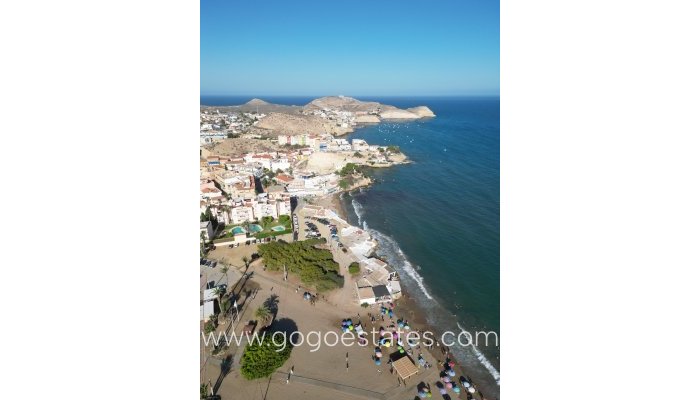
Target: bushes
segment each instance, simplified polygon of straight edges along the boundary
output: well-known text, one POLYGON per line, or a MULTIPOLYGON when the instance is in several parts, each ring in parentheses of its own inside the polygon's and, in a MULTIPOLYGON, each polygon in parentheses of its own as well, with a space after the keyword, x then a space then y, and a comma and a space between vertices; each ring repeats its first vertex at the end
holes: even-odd
POLYGON ((333 260, 332 254, 329 250, 319 249, 313 246, 326 241, 315 239, 289 243, 281 242, 273 242, 259 245, 259 251, 268 269, 275 271, 282 270, 285 266, 290 273, 297 274, 305 285, 315 285, 317 291, 321 292, 334 289, 343 286, 343 278, 339 274, 339 264, 333 260))
POLYGON ((344 167, 337 171, 337 174, 341 176, 345 176, 353 174, 357 168, 357 165, 354 163, 347 163, 344 167))
POLYGON ((359 274, 360 272, 360 267, 359 263, 355 262, 353 262, 349 265, 348 269, 349 273, 353 275, 359 274))
POLYGON ((387 152, 390 153, 398 154, 400 153, 400 149, 398 146, 392 145, 387 147, 387 152))
POLYGON ((241 373, 246 379, 251 380, 269 376, 284 364, 291 355, 292 347, 291 343, 287 340, 286 336, 276 335, 273 342, 273 335, 269 335, 265 334, 261 341, 254 340, 246 346, 244 353, 241 359, 241 373))

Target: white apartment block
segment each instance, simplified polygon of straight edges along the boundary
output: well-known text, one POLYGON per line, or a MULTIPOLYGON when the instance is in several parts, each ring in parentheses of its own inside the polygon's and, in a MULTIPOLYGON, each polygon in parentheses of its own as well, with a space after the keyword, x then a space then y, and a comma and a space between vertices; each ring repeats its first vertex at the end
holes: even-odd
POLYGON ((244 205, 239 205, 241 206, 234 207, 230 210, 231 218, 231 224, 241 224, 247 221, 254 221, 254 212, 252 206, 244 205))
POLYGON ((306 146, 314 148, 316 145, 316 138, 307 134, 303 134, 301 135, 278 135, 278 144, 283 146, 284 145, 297 145, 306 146))
POLYGON ((254 205, 254 214, 255 218, 259 220, 265 217, 269 216, 274 218, 278 218, 278 214, 277 203, 276 201, 257 201, 254 205))

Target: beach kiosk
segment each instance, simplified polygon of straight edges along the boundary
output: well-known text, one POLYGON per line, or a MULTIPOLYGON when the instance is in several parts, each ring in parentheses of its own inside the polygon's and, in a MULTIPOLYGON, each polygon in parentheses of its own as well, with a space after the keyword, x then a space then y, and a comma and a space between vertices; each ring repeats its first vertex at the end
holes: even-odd
POLYGON ((405 355, 401 357, 394 361, 392 361, 392 365, 394 369, 403 383, 406 384, 406 380, 412 376, 419 373, 419 369, 414 363, 409 356, 405 355))

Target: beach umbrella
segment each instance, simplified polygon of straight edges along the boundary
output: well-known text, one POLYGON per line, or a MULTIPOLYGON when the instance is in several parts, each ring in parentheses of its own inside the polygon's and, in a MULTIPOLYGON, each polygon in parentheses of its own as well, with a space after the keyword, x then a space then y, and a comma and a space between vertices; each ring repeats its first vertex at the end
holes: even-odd
POLYGON ((398 339, 398 333, 395 331, 392 332, 392 336, 394 339, 398 339))
POLYGON ((379 366, 381 363, 380 359, 379 358, 375 358, 375 365, 379 366))
POLYGON ((449 389, 453 388, 453 386, 452 382, 446 382, 445 386, 449 389))
POLYGON ((447 371, 447 373, 450 377, 454 377, 456 375, 455 371, 450 369, 450 370, 447 371))
POLYGON ((439 391, 441 395, 446 395, 448 393, 446 389, 444 388, 440 388, 439 391))
POLYGON ((473 394, 473 392, 474 394, 476 390, 475 389, 473 386, 471 386, 467 389, 468 391, 468 392, 473 394))
POLYGON ((461 391, 460 387, 458 385, 454 385, 453 387, 453 391, 456 393, 460 393, 461 391))
POLYGON ((427 394, 425 392, 419 391, 418 396, 421 398, 426 398, 427 396, 427 394))
POLYGON ((472 385, 463 377, 460 377, 460 381, 462 385, 466 388, 468 388, 472 385))
POLYGON ((452 361, 449 361, 448 364, 450 368, 453 368, 455 365, 456 364, 452 361))

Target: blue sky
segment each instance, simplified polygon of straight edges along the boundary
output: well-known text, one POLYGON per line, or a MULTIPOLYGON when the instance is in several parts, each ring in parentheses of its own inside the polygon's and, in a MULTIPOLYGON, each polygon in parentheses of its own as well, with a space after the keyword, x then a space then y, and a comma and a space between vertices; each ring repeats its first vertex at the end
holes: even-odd
POLYGON ((201 26, 200 91, 202 95, 299 95, 397 96, 408 95, 499 95, 499 0, 407 1, 376 0, 372 1, 237 1, 201 0, 201 26))

